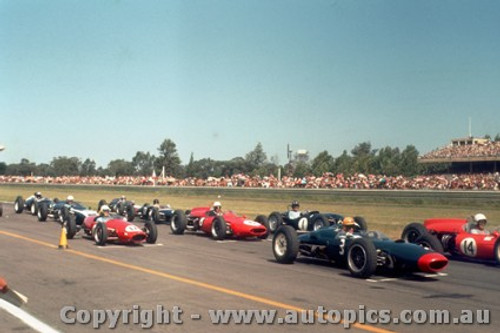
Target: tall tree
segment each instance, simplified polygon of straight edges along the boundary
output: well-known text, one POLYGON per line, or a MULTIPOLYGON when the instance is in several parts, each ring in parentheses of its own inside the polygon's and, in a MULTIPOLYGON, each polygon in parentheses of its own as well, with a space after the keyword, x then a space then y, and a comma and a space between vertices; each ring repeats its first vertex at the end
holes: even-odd
POLYGON ((334 161, 332 156, 325 150, 317 155, 313 160, 311 166, 312 173, 316 176, 320 176, 326 172, 328 172, 332 170, 334 161))
POLYGON ((401 152, 400 166, 399 164, 400 173, 406 176, 412 176, 417 175, 419 171, 418 158, 419 153, 417 149, 413 145, 409 145, 401 152))
POLYGON ((95 176, 97 173, 96 164, 94 160, 90 160, 88 157, 81 165, 80 175, 83 176, 95 176))
POLYGON ((134 167, 132 163, 133 162, 126 161, 123 159, 117 159, 112 161, 111 161, 108 166, 109 173, 113 176, 119 177, 122 176, 129 176, 133 174, 134 172, 134 167))
POLYGON ((149 176, 152 174, 156 157, 148 152, 145 153, 141 151, 139 151, 135 153, 137 154, 132 158, 132 164, 134 168, 134 173, 140 175, 145 176, 149 176))
POLYGON ((246 154, 245 159, 248 166, 249 170, 254 170, 260 167, 266 162, 267 162, 267 156, 263 149, 262 144, 259 142, 254 149, 250 152, 246 154))
POLYGON ((81 162, 79 158, 73 157, 60 156, 53 159, 50 164, 54 171, 57 176, 74 176, 79 175, 80 170, 81 166, 81 162))
POLYGON ((165 168, 165 174, 177 177, 181 176, 182 172, 181 161, 178 155, 176 145, 173 141, 169 139, 165 139, 158 148, 159 156, 156 160, 157 175, 161 171, 164 166, 165 168))

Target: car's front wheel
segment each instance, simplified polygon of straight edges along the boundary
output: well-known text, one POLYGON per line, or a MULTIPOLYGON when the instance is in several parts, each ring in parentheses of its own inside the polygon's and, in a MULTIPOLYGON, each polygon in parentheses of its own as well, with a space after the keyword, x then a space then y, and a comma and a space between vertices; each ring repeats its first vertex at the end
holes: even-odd
POLYGON ((286 264, 292 264, 298 256, 299 246, 299 242, 296 230, 293 227, 284 225, 278 228, 274 234, 272 242, 273 253, 276 259, 279 263, 286 264))
POLYGON ((146 242, 150 244, 152 244, 156 243, 158 233, 156 225, 152 222, 148 221, 147 223, 146 221, 144 228, 147 235, 146 242))
POLYGON ((215 217, 212 223, 211 230, 212 237, 217 240, 222 240, 226 237, 226 233, 227 227, 225 220, 220 216, 216 216, 218 217, 215 217))
POLYGON ((347 252, 347 265, 352 275, 356 277, 363 278, 367 278, 371 276, 375 271, 377 266, 377 253, 376 249, 374 245, 370 240, 363 238, 357 238, 352 241, 347 252))
POLYGON ((183 234, 186 228, 187 220, 186 222, 186 217, 183 211, 181 210, 176 210, 173 215, 170 223, 170 227, 173 234, 179 235, 183 234))
POLYGON ((401 237, 404 241, 411 243, 415 243, 416 239, 423 235, 427 233, 427 230, 423 224, 417 222, 413 222, 413 223, 408 224, 403 230, 401 237))
POLYGON ((414 242, 416 244, 428 249, 435 251, 439 253, 444 254, 444 249, 442 244, 437 237, 427 232, 417 238, 414 242))
POLYGON ((101 246, 105 246, 108 236, 108 232, 106 224, 102 222, 97 222, 94 228, 93 233, 93 237, 97 245, 101 246))
POLYGON ((15 201, 14 204, 14 209, 17 214, 19 214, 23 212, 24 208, 24 199, 20 196, 18 196, 15 201))
POLYGON ((267 216, 262 215, 258 215, 255 219, 255 221, 259 223, 265 227, 267 232, 259 237, 261 239, 267 239, 268 235, 269 237, 270 229, 267 216))

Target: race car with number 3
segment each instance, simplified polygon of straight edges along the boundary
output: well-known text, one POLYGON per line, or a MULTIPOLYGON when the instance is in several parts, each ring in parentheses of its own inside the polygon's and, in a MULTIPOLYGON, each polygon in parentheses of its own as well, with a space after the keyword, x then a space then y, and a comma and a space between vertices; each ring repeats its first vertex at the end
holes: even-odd
POLYGON ((428 245, 436 251, 443 253, 447 252, 454 256, 459 256, 469 258, 487 260, 492 260, 500 265, 500 233, 497 229, 491 232, 487 231, 480 234, 472 233, 472 229, 475 223, 471 219, 461 218, 431 218, 424 220, 423 224, 416 222, 408 224, 403 230, 401 238, 408 242, 415 242, 420 237, 425 234, 429 234, 434 239, 433 243, 428 245))
POLYGON ((231 211, 227 211, 221 214, 217 214, 209 207, 197 207, 185 213, 185 218, 173 216, 170 225, 172 233, 177 234, 183 234, 185 230, 197 231, 200 230, 210 235, 217 240, 221 240, 231 236, 239 238, 244 238, 255 237, 263 239, 267 238, 269 231, 266 217, 262 215, 257 216, 254 220, 249 219, 245 216, 240 216, 231 211))
POLYGON ((306 257, 331 261, 341 265, 346 265, 353 277, 368 278, 378 269, 393 272, 416 272, 437 273, 446 267, 448 259, 441 254, 416 244, 407 243, 403 241, 393 241, 378 231, 356 231, 352 233, 345 233, 340 224, 299 235, 293 227, 285 225, 278 228, 273 237, 272 246, 274 256, 279 263, 288 264, 294 263, 299 255, 306 257))

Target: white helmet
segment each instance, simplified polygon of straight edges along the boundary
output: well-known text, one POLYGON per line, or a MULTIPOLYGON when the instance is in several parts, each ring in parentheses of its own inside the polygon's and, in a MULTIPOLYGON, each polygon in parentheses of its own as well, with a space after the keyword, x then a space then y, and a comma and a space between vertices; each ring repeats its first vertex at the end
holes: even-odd
POLYGON ((105 211, 110 211, 110 207, 107 205, 102 205, 100 209, 100 210, 104 212, 105 211))
POLYGON ((218 201, 217 201, 213 203, 213 207, 215 208, 216 207, 222 207, 222 204, 218 201))
POLYGON ((487 219, 485 215, 481 213, 479 213, 474 215, 474 220, 476 223, 483 220, 486 221, 487 221, 487 219))
POLYGON ((75 198, 71 195, 69 195, 66 200, 69 201, 73 201, 74 199, 75 198))

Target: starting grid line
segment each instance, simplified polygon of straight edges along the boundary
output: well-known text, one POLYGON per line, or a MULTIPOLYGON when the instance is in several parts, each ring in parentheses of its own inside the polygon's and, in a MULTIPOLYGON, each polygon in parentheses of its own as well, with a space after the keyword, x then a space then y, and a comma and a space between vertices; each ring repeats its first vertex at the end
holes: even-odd
MULTIPOLYGON (((394 277, 390 278, 369 278, 364 280, 371 283, 391 282, 392 281, 402 280, 401 279, 403 278, 397 277, 394 277)), ((448 276, 448 274, 446 273, 442 273, 438 272, 439 273, 424 274, 423 275, 421 274, 415 276, 419 277, 430 278, 434 278, 448 276)))
POLYGON ((131 246, 116 244, 110 244, 103 246, 97 246, 98 249, 120 249, 139 248, 151 248, 155 247, 164 246, 164 244, 160 243, 156 244, 143 244, 139 245, 131 246))

